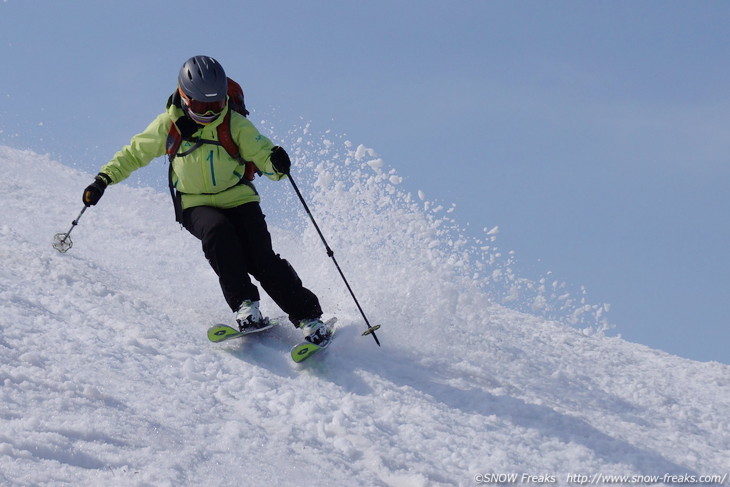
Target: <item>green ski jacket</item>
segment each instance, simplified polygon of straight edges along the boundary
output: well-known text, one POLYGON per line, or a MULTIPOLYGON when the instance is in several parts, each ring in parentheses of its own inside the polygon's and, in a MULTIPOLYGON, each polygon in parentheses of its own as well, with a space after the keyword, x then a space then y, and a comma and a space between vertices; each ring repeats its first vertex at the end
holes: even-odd
MULTIPOLYGON (((211 206, 221 208, 231 208, 245 203, 261 201, 252 182, 244 178, 244 165, 232 158, 222 146, 211 144, 204 144, 186 155, 177 155, 172 162, 172 181, 175 188, 182 196, 182 209, 198 206, 211 206)), ((172 104, 165 112, 161 114, 142 132, 132 137, 130 143, 122 148, 100 171, 108 176, 113 185, 127 178, 133 171, 149 164, 154 158, 165 155, 167 138, 171 124, 185 114, 172 104)), ((231 111, 230 125, 231 135, 239 148, 240 154, 244 160, 252 161, 262 173, 272 180, 279 180, 287 176, 275 171, 270 160, 272 142, 260 133, 250 121, 236 111, 231 111)), ((199 129, 192 137, 217 141, 217 127, 223 120, 230 107, 226 106, 220 116, 213 122, 199 129)), ((194 144, 184 140, 177 153, 184 154, 194 144)))

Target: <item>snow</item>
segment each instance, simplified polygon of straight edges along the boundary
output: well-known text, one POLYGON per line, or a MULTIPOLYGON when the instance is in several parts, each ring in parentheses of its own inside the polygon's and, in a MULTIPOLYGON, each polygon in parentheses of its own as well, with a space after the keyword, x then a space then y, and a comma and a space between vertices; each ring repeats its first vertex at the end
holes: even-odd
MULTIPOLYGON (((298 366, 287 355, 300 334, 292 327, 277 327, 263 335, 215 346, 204 335, 208 324, 232 320, 197 241, 175 223, 169 197, 153 189, 112 186, 99 204, 85 213, 71 235, 75 246, 65 255, 50 246, 53 234, 66 231, 81 208, 80 193, 93 177, 38 154, 0 146, 0 378, 0 486, 71 485, 174 486, 184 485, 467 486, 518 474, 516 483, 574 485, 586 475, 718 475, 717 484, 730 472, 730 366, 694 362, 603 334, 605 305, 591 305, 553 279, 536 283, 519 277, 511 268, 512 254, 494 247, 495 226, 484 243, 463 238, 454 222, 423 207, 423 192, 414 198, 394 186, 401 179, 371 159, 373 150, 328 136, 324 147, 297 146, 293 152, 298 183, 371 322, 382 323, 380 349, 370 337, 360 337, 365 325, 287 182, 258 182, 277 251, 290 260, 306 284, 320 296, 327 315, 337 315, 341 326, 335 344, 324 354, 298 366)), ((272 317, 282 314, 267 297, 262 306, 272 317)))

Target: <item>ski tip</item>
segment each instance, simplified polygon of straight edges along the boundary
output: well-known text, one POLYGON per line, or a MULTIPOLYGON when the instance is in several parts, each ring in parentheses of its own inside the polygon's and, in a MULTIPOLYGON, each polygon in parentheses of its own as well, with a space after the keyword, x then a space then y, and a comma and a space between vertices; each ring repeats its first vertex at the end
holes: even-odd
POLYGON ((294 362, 300 363, 315 353, 321 350, 323 347, 318 346, 307 342, 303 342, 295 346, 291 349, 291 357, 294 362))
POLYGON ((207 332, 207 336, 210 341, 215 343, 227 340, 236 336, 241 335, 239 331, 227 325, 220 324, 210 327, 207 332))

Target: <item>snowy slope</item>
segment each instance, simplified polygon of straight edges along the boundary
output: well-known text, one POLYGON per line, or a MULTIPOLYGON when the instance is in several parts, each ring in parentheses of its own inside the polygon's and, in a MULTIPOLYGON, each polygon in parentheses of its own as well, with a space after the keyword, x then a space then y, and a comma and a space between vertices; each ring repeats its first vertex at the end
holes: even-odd
MULTIPOLYGON (((520 281, 490 255, 474 265, 472 256, 493 251, 458 239, 428 203, 399 192, 399 177, 361 147, 344 143, 317 165, 304 162, 306 150, 297 151, 302 185, 338 259, 372 321, 383 324, 380 349, 359 334, 364 327, 318 239, 283 182, 259 182, 277 250, 292 262, 307 285, 320 295, 328 315, 338 315, 343 326, 332 349, 301 367, 291 363, 286 352, 299 336, 295 329, 281 326, 262 336, 218 346, 206 342, 207 325, 232 320, 197 241, 174 223, 168 197, 152 190, 118 185, 110 188, 101 203, 87 212, 72 235, 75 245, 68 254, 60 255, 49 246, 53 233, 67 230, 80 208, 80 192, 92 178, 37 154, 0 147, 0 469, 0 485, 114 485, 387 486, 476 485, 481 475, 511 473, 554 476, 555 485, 571 485, 569 475, 726 475, 730 470, 730 366, 693 362, 607 336, 590 327, 583 330, 543 318, 571 298, 523 284, 538 311, 530 314, 504 307, 520 281), (438 342, 446 333, 459 338, 450 344, 438 342)), ((577 301, 571 309, 598 318, 601 310, 577 301)), ((269 300, 264 301, 270 316, 281 313, 269 300)))

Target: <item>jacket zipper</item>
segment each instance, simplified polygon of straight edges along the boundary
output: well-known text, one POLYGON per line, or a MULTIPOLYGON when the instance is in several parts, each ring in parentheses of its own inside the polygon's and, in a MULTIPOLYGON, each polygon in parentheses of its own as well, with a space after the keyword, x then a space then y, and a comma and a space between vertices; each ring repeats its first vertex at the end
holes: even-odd
POLYGON ((207 158, 209 160, 210 168, 210 174, 212 183, 214 187, 217 185, 216 181, 214 165, 214 151, 211 149, 207 158))

